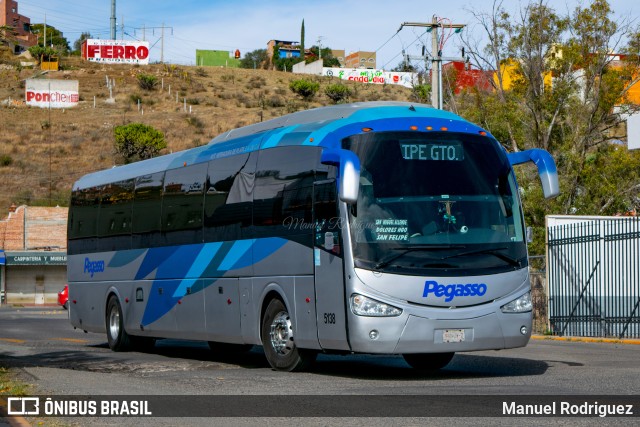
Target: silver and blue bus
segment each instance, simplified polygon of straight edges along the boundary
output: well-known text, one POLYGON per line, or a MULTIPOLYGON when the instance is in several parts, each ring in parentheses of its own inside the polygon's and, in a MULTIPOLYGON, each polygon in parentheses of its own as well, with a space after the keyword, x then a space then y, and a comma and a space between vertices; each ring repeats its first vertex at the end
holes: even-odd
POLYGON ((293 371, 307 368, 319 352, 344 354, 357 353, 402 355, 411 367, 424 370, 444 368, 456 352, 523 347, 531 335, 532 315, 525 226, 513 165, 532 161, 537 167, 546 198, 559 194, 556 166, 548 152, 536 149, 509 154, 487 131, 451 113, 418 104, 386 102, 337 105, 305 111, 223 133, 204 146, 86 175, 73 185, 68 227, 68 276, 71 325, 86 331, 106 333, 110 349, 117 351, 150 346, 160 338, 206 340, 215 352, 243 351, 260 344, 270 365, 276 370, 293 371))

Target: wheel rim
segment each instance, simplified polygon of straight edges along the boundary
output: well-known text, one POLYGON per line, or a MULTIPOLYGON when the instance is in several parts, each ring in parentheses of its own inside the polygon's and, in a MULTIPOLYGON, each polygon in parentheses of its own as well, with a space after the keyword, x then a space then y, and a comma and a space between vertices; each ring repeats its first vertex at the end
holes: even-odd
POLYGON ((270 326, 270 340, 272 348, 276 351, 277 354, 285 356, 294 350, 293 331, 290 319, 287 312, 282 311, 276 315, 270 326))
POLYGON ((109 319, 109 328, 111 339, 115 340, 118 338, 120 326, 120 317, 119 310, 115 304, 111 309, 109 319))

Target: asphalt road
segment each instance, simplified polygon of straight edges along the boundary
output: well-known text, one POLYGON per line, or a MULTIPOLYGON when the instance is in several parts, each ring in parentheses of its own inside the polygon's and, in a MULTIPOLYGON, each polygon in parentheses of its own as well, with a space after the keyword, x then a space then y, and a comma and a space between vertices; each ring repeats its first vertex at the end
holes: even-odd
MULTIPOLYGON (((451 396, 452 418, 362 418, 362 411, 354 410, 355 417, 340 419, 342 425, 416 425, 433 424, 472 425, 471 418, 457 418, 456 407, 456 400, 489 395, 519 396, 528 395, 638 395, 640 390, 640 345, 532 340, 526 348, 457 354, 446 368, 434 374, 418 374, 398 356, 345 355, 320 355, 312 372, 284 373, 270 370, 260 347, 256 347, 246 354, 227 356, 212 353, 204 342, 160 340, 150 352, 115 353, 108 349, 105 334, 86 334, 71 327, 67 320, 67 312, 59 308, 23 308, 1 307, 0 312, 0 365, 10 367, 23 381, 33 385, 33 395, 145 395, 233 396, 264 395, 279 398, 262 403, 277 406, 276 418, 217 418, 216 425, 301 425, 336 425, 336 418, 281 418, 288 410, 297 415, 305 403, 299 396, 330 396, 343 405, 340 396, 368 397, 381 395, 410 396, 451 396)), ((521 418, 516 424, 547 425, 588 425, 602 420, 597 417, 583 418, 521 418)), ((63 418, 60 425, 116 425, 123 422, 122 418, 95 418, 63 418)), ((136 425, 175 425, 178 421, 172 418, 136 419, 136 425)), ((210 421, 202 418, 181 418, 179 424, 207 425, 210 421)), ((514 419, 487 418, 492 425, 514 425, 514 419)), ((636 425, 637 418, 609 420, 624 425, 636 425)), ((634 411, 640 414, 640 399, 634 411)), ((131 418, 126 418, 124 424, 131 424, 131 418)), ((44 426, 52 420, 44 419, 44 426)), ((397 411, 389 414, 397 417, 397 411)))

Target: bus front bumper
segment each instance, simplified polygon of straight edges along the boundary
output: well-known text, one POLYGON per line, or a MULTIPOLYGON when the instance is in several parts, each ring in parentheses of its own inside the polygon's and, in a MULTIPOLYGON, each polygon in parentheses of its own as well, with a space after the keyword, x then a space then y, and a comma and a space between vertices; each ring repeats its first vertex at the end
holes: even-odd
POLYGON ((531 312, 515 314, 507 314, 499 312, 468 319, 432 319, 409 314, 396 317, 363 317, 350 314, 349 335, 352 351, 360 353, 393 354, 458 352, 523 347, 528 343, 531 334, 532 318, 531 312))

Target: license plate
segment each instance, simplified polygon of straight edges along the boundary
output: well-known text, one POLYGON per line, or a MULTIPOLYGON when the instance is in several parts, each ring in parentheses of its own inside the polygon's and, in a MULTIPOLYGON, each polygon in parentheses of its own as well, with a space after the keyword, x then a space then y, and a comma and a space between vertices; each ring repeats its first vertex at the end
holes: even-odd
POLYGON ((465 341, 465 333, 464 329, 449 329, 443 331, 443 343, 457 343, 465 341))

